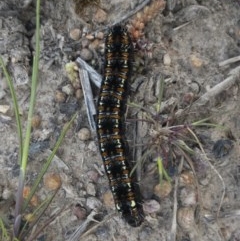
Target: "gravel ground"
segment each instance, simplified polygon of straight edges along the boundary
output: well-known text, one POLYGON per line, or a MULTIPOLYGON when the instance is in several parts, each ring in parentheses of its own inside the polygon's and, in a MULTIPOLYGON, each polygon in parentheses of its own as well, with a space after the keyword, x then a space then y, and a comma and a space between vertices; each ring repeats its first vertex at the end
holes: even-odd
MULTIPOLYGON (((151 1, 147 9, 138 11, 138 15, 129 16, 143 1, 112 0, 86 1, 42 0, 41 5, 41 51, 39 79, 32 134, 26 185, 30 187, 43 166, 64 126, 77 111, 78 116, 66 136, 38 190, 35 198, 24 215, 24 219, 53 192, 54 186, 61 179, 61 187, 38 226, 47 225, 35 240, 43 241, 82 240, 168 240, 235 241, 239 240, 240 212, 240 144, 240 95, 239 91, 240 71, 240 0, 168 0, 164 9, 161 0, 151 1), (116 212, 99 151, 95 132, 90 129, 83 93, 78 74, 80 68, 72 62, 79 56, 99 73, 103 74, 104 52, 104 35, 109 27, 123 19, 128 28, 134 43, 135 49, 131 83, 129 85, 129 104, 126 115, 126 133, 131 159, 145 161, 137 173, 144 203, 145 221, 139 228, 132 228, 116 212), (178 134, 186 135, 187 127, 192 128, 198 137, 205 153, 201 152, 199 144, 189 140, 185 140, 195 152, 182 159, 183 154, 171 150, 171 145, 178 134), (160 155, 173 182, 164 182, 160 187, 156 161, 160 155), (191 123, 208 117, 219 127, 192 127, 191 123), (157 110, 160 83, 163 79, 165 83, 161 110, 157 110), (74 239, 69 238, 83 223, 83 237, 74 239), (169 137, 163 130, 169 130, 169 126, 176 126, 174 134, 169 137), (50 217, 59 211, 59 216, 50 224, 47 223, 50 217), (92 216, 95 221, 88 222, 92 216)), ((13 79, 19 103, 22 123, 26 126, 30 92, 31 69, 34 52, 35 10, 35 1, 0 0, 0 52, 13 79)), ((16 125, 10 92, 3 74, 0 69, 0 215, 9 231, 12 227, 15 195, 17 188, 19 171, 18 158, 18 142, 16 125)), ((98 89, 93 85, 94 102, 98 98, 98 89)))

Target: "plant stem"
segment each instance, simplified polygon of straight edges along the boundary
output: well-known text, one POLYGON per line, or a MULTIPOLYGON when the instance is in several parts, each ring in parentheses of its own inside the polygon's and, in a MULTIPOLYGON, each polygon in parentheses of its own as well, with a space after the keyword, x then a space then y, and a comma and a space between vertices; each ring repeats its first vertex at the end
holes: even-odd
POLYGON ((163 180, 163 177, 165 177, 168 182, 171 182, 171 179, 167 173, 164 167, 162 162, 162 158, 159 156, 158 155, 157 162, 158 169, 159 175, 159 183, 161 184, 163 180))
POLYGON ((36 45, 35 50, 36 50, 33 63, 33 69, 32 78, 31 89, 30 104, 28 114, 27 125, 26 132, 23 145, 23 149, 22 158, 20 164, 20 171, 18 188, 16 201, 15 212, 14 234, 15 237, 17 237, 19 233, 20 227, 19 216, 20 216, 23 200, 23 190, 26 172, 26 169, 28 161, 29 148, 31 131, 31 124, 36 98, 37 81, 38 75, 39 58, 40 54, 40 0, 37 0, 36 5, 36 45))
POLYGON ((16 121, 17 123, 17 128, 19 140, 19 155, 18 159, 20 164, 22 158, 23 144, 22 132, 20 116, 19 112, 19 108, 17 100, 16 93, 14 89, 12 78, 10 76, 4 64, 2 57, 0 55, 0 63, 3 69, 4 74, 7 80, 8 85, 11 93, 11 97, 13 101, 14 110, 15 114, 16 121))

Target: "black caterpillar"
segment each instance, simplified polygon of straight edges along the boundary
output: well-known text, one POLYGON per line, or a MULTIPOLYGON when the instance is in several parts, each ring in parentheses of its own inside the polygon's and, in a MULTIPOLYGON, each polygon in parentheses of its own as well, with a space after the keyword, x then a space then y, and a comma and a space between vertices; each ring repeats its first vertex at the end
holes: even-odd
POLYGON ((129 161, 127 159, 127 148, 124 136, 124 122, 123 118, 126 106, 127 89, 130 76, 132 57, 132 43, 126 29, 119 25, 117 25, 110 29, 106 37, 105 52, 105 68, 104 77, 101 85, 98 103, 97 121, 96 124, 100 151, 113 195, 116 207, 123 217, 131 226, 136 227, 142 223, 144 217, 138 185, 134 181, 130 175, 131 170, 129 161))

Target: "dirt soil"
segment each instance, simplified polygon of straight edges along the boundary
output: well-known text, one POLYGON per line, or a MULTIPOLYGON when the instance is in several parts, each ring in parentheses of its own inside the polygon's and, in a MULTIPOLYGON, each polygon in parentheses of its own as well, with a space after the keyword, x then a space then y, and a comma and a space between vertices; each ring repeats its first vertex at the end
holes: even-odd
MULTIPOLYGON (((145 215, 145 221, 140 227, 134 228, 129 226, 116 211, 99 151, 95 131, 91 130, 88 122, 86 106, 80 84, 70 80, 72 75, 66 72, 65 65, 80 56, 101 75, 103 73, 104 53, 104 36, 108 28, 138 7, 143 1, 112 0, 88 1, 42 0, 41 5, 41 51, 39 79, 27 175, 26 186, 31 186, 49 155, 64 126, 74 113, 78 112, 78 117, 68 132, 48 171, 49 175, 60 174, 62 186, 37 227, 44 225, 52 215, 59 211, 58 217, 42 231, 35 240, 43 241, 84 240, 150 240, 235 241, 240 240, 240 100, 239 82, 240 78, 239 62, 240 50, 240 0, 168 0, 164 10, 156 10, 151 18, 143 20, 142 36, 136 29, 135 44, 135 55, 128 99, 135 105, 129 105, 126 115, 126 135, 131 155, 136 161, 149 154, 141 168, 137 168, 145 215), (185 135, 189 126, 198 137, 207 156, 200 149, 199 143, 185 140, 195 152, 186 156, 169 148, 174 141, 160 130, 181 124, 174 132, 185 135), (158 188, 159 178, 156 161, 161 156, 172 182, 158 188), (191 123, 209 117, 213 123, 226 127, 192 127, 191 123), (165 82, 162 105, 159 112, 156 106, 159 95, 159 88, 161 80, 165 82), (86 224, 83 230, 83 237, 74 239, 70 237, 81 224, 86 224), (87 218, 93 210, 97 213, 94 217, 94 221, 88 222, 87 218), (228 80, 228 84, 219 90, 219 84, 228 80), (222 62, 238 56, 238 58, 228 62, 222 62), (184 164, 180 169, 181 158, 184 164)), ((0 0, 0 52, 13 79, 20 108, 22 124, 26 126, 30 94, 31 70, 35 45, 35 1, 0 0)), ((5 77, 0 69, 0 215, 9 231, 12 227, 15 195, 17 190, 19 170, 18 157, 19 145, 12 101, 5 77)), ((24 215, 30 213, 52 192, 45 178, 37 191, 36 198, 24 215)), ((135 16, 130 16, 121 24, 131 25, 135 16)), ((98 90, 93 84, 94 102, 97 98, 98 90)), ((76 81, 78 71, 71 69, 76 81)), ((143 11, 140 20, 145 18, 143 11)))

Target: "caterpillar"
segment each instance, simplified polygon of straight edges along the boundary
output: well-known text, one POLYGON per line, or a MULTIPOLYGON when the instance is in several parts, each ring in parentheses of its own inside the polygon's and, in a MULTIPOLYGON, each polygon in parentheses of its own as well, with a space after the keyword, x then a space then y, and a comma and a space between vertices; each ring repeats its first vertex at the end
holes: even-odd
POLYGON ((105 46, 105 62, 104 75, 101 86, 100 91, 97 108, 97 114, 96 123, 99 146, 100 151, 115 203, 116 209, 121 213, 123 218, 128 222, 128 224, 134 227, 140 226, 144 218, 139 188, 135 181, 130 175, 131 167, 127 155, 127 146, 124 135, 124 122, 123 118, 126 107, 127 92, 130 76, 133 50, 131 40, 125 28, 120 25, 114 25, 109 31, 106 37, 105 46))

